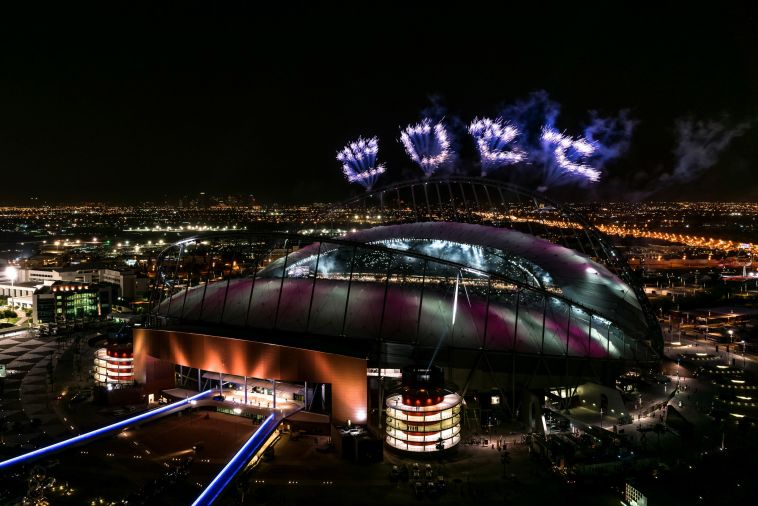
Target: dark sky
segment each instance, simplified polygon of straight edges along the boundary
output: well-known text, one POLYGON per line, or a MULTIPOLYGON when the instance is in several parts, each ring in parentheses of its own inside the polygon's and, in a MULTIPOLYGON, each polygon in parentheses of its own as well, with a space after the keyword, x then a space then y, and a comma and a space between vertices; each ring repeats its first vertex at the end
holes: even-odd
MULTIPOLYGON (((263 2, 206 2, 201 8, 186 5, 135 7, 130 2, 78 10, 34 4, 25 12, 0 11, 0 195, 3 202, 25 202, 31 195, 54 201, 112 200, 128 202, 207 191, 255 194, 261 201, 310 201, 343 198, 358 190, 343 181, 334 155, 344 142, 359 135, 379 135, 390 181, 413 169, 397 140, 399 127, 417 119, 432 95, 439 96, 449 114, 469 121, 474 115, 495 114, 499 107, 543 88, 564 107, 559 124, 569 132, 584 121, 589 108, 611 115, 626 107, 639 122, 629 154, 609 166, 606 180, 593 191, 597 198, 621 198, 674 166, 674 120, 688 116, 705 119, 730 115, 733 122, 758 119, 758 29, 753 7, 710 5, 706 11, 677 1, 645 8, 633 3, 578 11, 539 3, 532 12, 497 3, 460 2, 455 7, 408 1, 376 7, 296 5, 276 11, 262 11, 263 2)), ((758 199, 758 180, 755 176, 758 124, 724 150, 715 166, 693 182, 660 191, 654 198, 758 199)))

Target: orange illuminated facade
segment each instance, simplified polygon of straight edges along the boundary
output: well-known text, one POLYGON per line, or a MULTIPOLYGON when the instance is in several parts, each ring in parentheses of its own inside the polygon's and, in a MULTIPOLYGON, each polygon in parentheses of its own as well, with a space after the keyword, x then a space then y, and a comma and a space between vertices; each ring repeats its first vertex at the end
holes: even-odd
POLYGON ((234 375, 290 382, 307 382, 326 383, 331 384, 332 406, 332 419, 336 422, 351 421, 358 424, 367 422, 367 363, 365 359, 286 346, 191 332, 139 328, 134 330, 134 373, 136 381, 145 385, 146 393, 158 393, 163 388, 169 387, 158 371, 173 371, 173 365, 178 365, 234 375))

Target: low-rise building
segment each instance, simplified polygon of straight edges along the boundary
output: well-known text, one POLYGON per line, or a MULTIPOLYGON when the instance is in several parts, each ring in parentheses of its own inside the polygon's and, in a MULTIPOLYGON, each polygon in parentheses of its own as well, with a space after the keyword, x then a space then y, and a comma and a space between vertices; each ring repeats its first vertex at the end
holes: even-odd
POLYGON ((18 269, 18 282, 49 283, 57 281, 62 281, 84 283, 109 283, 117 285, 119 289, 118 297, 131 300, 146 292, 147 288, 146 283, 140 283, 135 271, 128 269, 117 269, 94 267, 85 267, 72 266, 63 268, 39 269, 18 269))
POLYGON ((34 292, 42 285, 40 283, 32 282, 16 282, 12 283, 8 280, 0 282, 0 297, 4 297, 8 298, 8 304, 12 304, 14 307, 27 308, 31 308, 33 301, 32 301, 34 292))
POLYGON ((108 284, 93 284, 73 282, 57 281, 52 284, 39 287, 33 294, 33 320, 34 324, 45 323, 59 323, 96 320, 104 318, 111 313, 113 303, 117 296, 117 286, 108 284))

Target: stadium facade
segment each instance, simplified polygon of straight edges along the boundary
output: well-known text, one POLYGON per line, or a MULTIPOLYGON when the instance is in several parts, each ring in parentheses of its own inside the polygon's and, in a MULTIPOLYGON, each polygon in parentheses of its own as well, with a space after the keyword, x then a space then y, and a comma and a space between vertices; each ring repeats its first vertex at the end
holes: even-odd
POLYGON ((135 376, 150 390, 171 387, 175 366, 276 380, 329 384, 333 422, 386 423, 386 400, 396 393, 395 372, 408 367, 441 367, 450 392, 465 397, 477 392, 496 392, 502 410, 531 424, 537 418, 544 395, 552 391, 569 402, 579 384, 589 381, 612 386, 616 376, 629 367, 655 363, 661 344, 659 327, 623 258, 600 233, 571 211, 517 187, 488 181, 449 177, 402 183, 362 196, 331 210, 301 232, 246 232, 185 239, 166 249, 158 260, 151 328, 135 331, 135 376))

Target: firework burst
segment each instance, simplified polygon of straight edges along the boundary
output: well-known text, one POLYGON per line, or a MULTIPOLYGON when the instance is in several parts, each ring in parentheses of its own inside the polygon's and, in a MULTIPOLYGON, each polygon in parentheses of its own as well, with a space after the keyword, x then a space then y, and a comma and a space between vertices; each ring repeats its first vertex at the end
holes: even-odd
POLYGON ((401 133, 400 139, 411 159, 419 165, 427 177, 432 176, 439 167, 451 158, 450 142, 444 125, 440 122, 433 125, 431 119, 425 118, 419 124, 407 126, 401 133))
POLYGON ((498 118, 494 120, 487 118, 476 118, 469 126, 468 131, 475 139, 480 157, 482 172, 482 176, 486 176, 488 172, 503 166, 521 162, 527 157, 525 152, 511 145, 514 140, 520 133, 518 128, 498 118))
POLYGON ((544 127, 542 131, 541 138, 542 142, 548 149, 552 149, 552 156, 557 167, 563 174, 558 175, 568 174, 578 176, 592 182, 597 182, 600 178, 600 171, 582 162, 595 153, 595 146, 584 138, 573 138, 563 134, 552 128, 544 127))
POLYGON ((377 164, 378 146, 378 138, 374 137, 367 139, 359 137, 357 140, 346 145, 342 150, 338 152, 336 157, 342 164, 342 171, 348 181, 362 185, 366 190, 370 190, 380 175, 385 172, 385 168, 382 164, 377 164))

